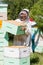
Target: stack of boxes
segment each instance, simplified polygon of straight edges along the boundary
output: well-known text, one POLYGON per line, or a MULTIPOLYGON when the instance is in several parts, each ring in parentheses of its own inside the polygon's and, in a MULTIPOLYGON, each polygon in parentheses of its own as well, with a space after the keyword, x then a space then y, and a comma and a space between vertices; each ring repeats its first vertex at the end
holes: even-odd
POLYGON ((7 46, 8 46, 8 40, 6 36, 7 35, 6 31, 2 28, 2 21, 0 21, 1 25, 0 23, 0 65, 3 65, 4 55, 3 56, 4 52, 4 47, 7 46))
POLYGON ((4 50, 4 65, 30 65, 30 52, 29 47, 23 46, 14 46, 10 47, 5 47, 4 50))
POLYGON ((2 20, 7 20, 7 6, 9 5, 5 4, 0 4, 0 65, 3 65, 4 57, 3 53, 4 55, 4 47, 7 46, 8 46, 8 40, 6 36, 7 34, 4 28, 2 28, 3 22, 2 20))
POLYGON ((7 65, 17 65, 18 62, 18 65, 30 65, 30 60, 29 51, 29 47, 18 47, 14 46, 16 47, 11 47, 6 48, 4 47, 8 46, 8 33, 5 32, 8 32, 12 34, 17 35, 25 34, 25 32, 21 30, 21 28, 20 24, 15 23, 17 24, 13 23, 15 24, 9 22, 3 21, 1 21, 0 28, 0 65, 4 65, 2 64, 7 65), (5 50, 5 54, 4 52, 5 50), (4 50, 4 48, 5 48, 5 49, 4 50), (4 56, 5 56, 5 57, 4 58, 4 56))
MULTIPOLYGON (((16 24, 14 24, 10 22, 2 21, 0 20, 0 56, 2 55, 3 56, 3 51, 4 51, 4 48, 5 46, 8 46, 8 33, 7 32, 11 33, 10 33, 15 35, 24 34, 25 32, 21 30, 21 27, 20 24, 18 24, 16 23, 16 24), (2 48, 2 50, 1 49, 2 48), (17 26, 18 25, 18 26, 17 26)), ((0 62, 1 64, 0 65, 2 65, 3 62, 2 61, 3 59, 0 57, 0 62), (2 63, 1 62, 2 62, 2 63)))
POLYGON ((0 65, 30 65, 30 60, 29 47, 22 46, 18 47, 20 46, 16 47, 18 46, 10 47, 5 47, 8 46, 8 33, 6 32, 8 32, 14 35, 18 35, 25 34, 25 33, 26 32, 21 30, 22 25, 25 25, 21 23, 15 23, 17 22, 10 20, 12 21, 4 21, 6 20, 7 20, 7 6, 9 5, 5 4, 0 4, 0 65), (2 19, 3 21, 1 21, 2 19), (13 22, 13 23, 12 24, 12 22, 13 22))

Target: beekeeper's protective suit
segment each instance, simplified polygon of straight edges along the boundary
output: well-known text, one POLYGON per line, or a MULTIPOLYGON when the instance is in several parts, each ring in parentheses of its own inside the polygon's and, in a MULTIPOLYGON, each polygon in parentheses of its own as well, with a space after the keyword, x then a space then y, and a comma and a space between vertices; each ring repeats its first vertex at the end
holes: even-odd
POLYGON ((14 43, 13 41, 14 45, 20 46, 24 45, 29 46, 31 41, 30 42, 31 36, 31 24, 30 26, 28 14, 29 13, 28 9, 23 9, 19 14, 19 15, 18 19, 14 20, 17 22, 24 22, 26 25, 25 35, 22 35, 14 36, 14 43), (23 19, 23 17, 24 17, 24 18, 23 19))

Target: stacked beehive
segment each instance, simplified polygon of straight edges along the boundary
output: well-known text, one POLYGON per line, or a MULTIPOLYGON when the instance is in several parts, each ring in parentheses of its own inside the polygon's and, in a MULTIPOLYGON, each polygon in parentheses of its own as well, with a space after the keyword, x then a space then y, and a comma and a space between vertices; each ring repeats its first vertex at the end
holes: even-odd
POLYGON ((5 4, 0 4, 0 61, 0 65, 3 65, 3 61, 4 57, 3 54, 5 45, 6 46, 8 46, 8 41, 7 34, 4 28, 2 28, 2 26, 3 22, 1 20, 7 20, 7 6, 9 5, 5 4))
MULTIPOLYGON (((25 25, 21 23, 19 23, 18 22, 16 23, 16 21, 12 21, 12 20, 11 21, 2 21, 0 20, 0 55, 1 57, 0 57, 0 65, 3 65, 4 64, 4 55, 3 54, 4 54, 4 48, 5 46, 8 46, 8 34, 6 32, 8 32, 14 35, 21 35, 21 34, 25 34, 25 31, 22 31, 21 28, 22 25, 25 25)), ((10 58, 15 60, 12 60, 12 62, 15 61, 15 64, 17 59, 18 64, 19 65, 19 63, 22 64, 22 60, 26 61, 26 62, 24 62, 24 64, 26 63, 28 65, 30 62, 29 61, 28 55, 26 57, 23 57, 23 58, 20 57, 22 59, 19 59, 19 56, 18 59, 15 58, 10 58), (24 60, 24 59, 27 59, 27 60, 24 60), (19 61, 21 61, 19 62, 19 61)), ((16 53, 15 55, 17 55, 16 53)), ((7 58, 5 58, 7 60, 7 58)), ((19 52, 19 49, 18 49, 19 52)), ((22 51, 22 48, 21 51, 22 51)), ((22 54, 21 52, 20 52, 22 54)), ((5 62, 6 63, 6 61, 5 62)), ((5 64, 5 65, 7 65, 5 64)), ((24 50, 25 51, 25 50, 24 50)), ((16 52, 17 52, 17 51, 16 52)), ((7 52, 6 53, 7 53, 7 52)), ((19 54, 19 53, 18 53, 19 54)), ((11 55, 11 54, 10 55, 11 55)), ((12 55, 13 56, 13 55, 12 55)), ((9 59, 9 58, 8 58, 9 59)), ((10 60, 9 60, 10 61, 10 60)), ((17 64, 16 65, 17 65, 17 64)))
POLYGON ((15 46, 11 47, 5 47, 4 50, 4 65, 30 65, 30 52, 29 47, 23 46, 15 46))
MULTIPOLYGON (((1 20, 7 20, 7 7, 8 5, 7 4, 0 4, 0 65, 3 65, 4 63, 3 61, 4 61, 4 55, 3 54, 4 54, 4 48, 5 46, 8 46, 8 34, 6 32, 8 32, 15 35, 21 35, 21 34, 24 34, 26 32, 21 30, 21 25, 22 23, 17 23, 11 20, 10 21, 1 21, 1 20), (13 23, 12 22, 13 22, 13 23)), ((11 59, 12 61, 14 61, 15 60, 16 63, 16 60, 17 60, 17 62, 19 63, 18 61, 20 60, 20 63, 22 59, 15 59, 13 58, 11 59), (14 59, 14 60, 12 60, 12 59, 14 59)), ((26 58, 23 57, 24 59, 27 59, 27 57, 26 58)), ((7 58, 5 58, 6 60, 7 58)), ((27 61, 29 61, 27 60, 27 61)), ((5 61, 5 62, 7 62, 5 61)), ((24 24, 23 25, 24 25, 24 24)), ((17 52, 17 51, 16 51, 17 52)), ((19 53, 18 53, 19 54, 19 53)), ((10 60, 10 59, 9 59, 10 60)), ((5 64, 6 65, 6 64, 5 64)))
POLYGON ((0 65, 3 65, 3 60, 4 58, 3 54, 5 45, 6 46, 8 46, 8 40, 6 31, 2 28, 2 21, 0 19, 0 65))
MULTIPOLYGON (((4 61, 3 63, 4 59, 3 61, 4 57, 4 54, 3 56, 4 52, 4 47, 7 46, 8 46, 8 34, 5 32, 8 32, 14 35, 18 35, 25 34, 25 33, 26 32, 21 30, 21 26, 24 24, 20 23, 15 23, 17 22, 10 20, 12 21, 1 21, 0 19, 0 57, 1 55, 0 60, 0 65, 3 65, 4 61), (12 24, 12 22, 13 22, 13 23, 12 24)), ((20 59, 19 58, 17 59, 13 58, 14 60, 13 61, 15 60, 16 63, 16 59, 19 64, 18 60, 19 61, 21 62, 21 60, 26 59, 28 58, 29 59, 28 57, 24 58, 24 57, 20 59)), ((19 50, 18 49, 18 51, 19 51, 19 50)), ((17 51, 16 50, 16 52, 17 52, 17 51)), ((18 54, 19 54, 19 53, 18 52, 18 54)), ((10 55, 11 55, 11 54, 10 53, 10 55)), ((17 54, 16 53, 16 55, 17 55, 17 54)), ((12 54, 12 56, 13 56, 13 55, 12 54)), ((27 56, 28 56, 28 55, 27 54, 27 56)), ((28 61, 29 60, 27 60, 27 61, 28 61)), ((5 62, 6 62, 6 61, 5 60, 5 62)), ((27 63, 27 62, 26 61, 26 63, 27 63)), ((12 59, 12 58, 11 58, 11 59, 12 59)))

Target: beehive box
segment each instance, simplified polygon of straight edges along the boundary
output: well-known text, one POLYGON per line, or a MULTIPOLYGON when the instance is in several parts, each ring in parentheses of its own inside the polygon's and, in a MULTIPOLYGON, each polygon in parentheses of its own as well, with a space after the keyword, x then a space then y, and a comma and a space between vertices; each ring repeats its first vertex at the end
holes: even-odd
POLYGON ((4 47, 1 46, 0 49, 0 60, 1 62, 4 58, 3 51, 4 53, 4 47))
POLYGON ((30 57, 20 58, 21 59, 17 58, 19 59, 15 58, 5 57, 4 60, 4 65, 30 65, 30 57))
POLYGON ((0 30, 0 38, 4 37, 2 38, 4 38, 6 33, 7 32, 1 29, 0 30))
POLYGON ((29 47, 23 46, 12 46, 10 47, 5 47, 4 50, 4 56, 16 58, 21 58, 25 57, 30 56, 30 51, 29 47))
POLYGON ((5 4, 0 4, 0 20, 7 20, 7 6, 9 5, 5 4))
POLYGON ((3 65, 4 57, 4 47, 1 46, 0 49, 0 65, 3 65))
POLYGON ((1 51, 0 52, 0 61, 3 61, 4 59, 3 51, 5 50, 1 51))
POLYGON ((8 46, 8 41, 4 38, 0 38, 0 46, 8 46))
POLYGON ((23 24, 18 22, 12 21, 13 20, 9 21, 3 21, 2 28, 6 30, 4 31, 6 31, 12 34, 17 35, 25 34, 25 30, 24 32, 21 28, 23 24))
POLYGON ((8 38, 8 34, 5 30, 5 28, 2 28, 3 22, 4 21, 0 20, 0 38, 5 38, 7 36, 8 38))
POLYGON ((0 65, 4 65, 3 61, 0 61, 0 65))

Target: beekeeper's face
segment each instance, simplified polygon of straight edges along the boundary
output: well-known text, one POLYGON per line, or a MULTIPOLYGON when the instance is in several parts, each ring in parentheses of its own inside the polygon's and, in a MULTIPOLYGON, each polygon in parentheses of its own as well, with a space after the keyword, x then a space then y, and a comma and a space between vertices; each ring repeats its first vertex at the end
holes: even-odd
POLYGON ((27 13, 24 11, 23 10, 20 14, 20 18, 23 22, 24 21, 27 19, 27 13))

